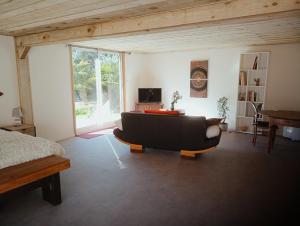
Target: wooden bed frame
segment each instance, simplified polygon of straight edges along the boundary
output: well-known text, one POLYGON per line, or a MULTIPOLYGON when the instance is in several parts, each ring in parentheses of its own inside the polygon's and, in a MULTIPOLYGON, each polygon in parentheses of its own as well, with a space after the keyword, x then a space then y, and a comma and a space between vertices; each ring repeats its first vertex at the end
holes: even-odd
POLYGON ((70 160, 56 155, 52 155, 50 156, 27 162, 13 166, 0 169, 0 201, 6 199, 11 196, 21 191, 27 190, 31 190, 38 187, 42 188, 43 199, 49 202, 53 205, 57 205, 61 203, 61 199, 60 178, 59 173, 64 170, 70 168, 70 160))

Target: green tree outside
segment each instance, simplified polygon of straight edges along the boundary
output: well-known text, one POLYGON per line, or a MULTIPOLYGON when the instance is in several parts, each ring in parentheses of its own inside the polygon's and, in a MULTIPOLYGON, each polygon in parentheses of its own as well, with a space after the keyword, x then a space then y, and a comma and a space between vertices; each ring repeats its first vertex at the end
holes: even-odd
MULTIPOLYGON (((96 73, 95 62, 98 57, 97 51, 80 48, 72 47, 72 57, 73 69, 74 83, 75 101, 78 102, 79 101, 85 104, 79 108, 76 108, 76 116, 83 117, 88 117, 95 111, 96 107, 97 98, 96 77, 96 73)), ((109 99, 112 103, 110 108, 117 108, 114 106, 120 105, 119 95, 119 91, 120 57, 118 53, 102 52, 99 56, 101 64, 101 73, 102 103, 106 103, 109 99)), ((114 111, 118 111, 120 109, 111 109, 114 111)))

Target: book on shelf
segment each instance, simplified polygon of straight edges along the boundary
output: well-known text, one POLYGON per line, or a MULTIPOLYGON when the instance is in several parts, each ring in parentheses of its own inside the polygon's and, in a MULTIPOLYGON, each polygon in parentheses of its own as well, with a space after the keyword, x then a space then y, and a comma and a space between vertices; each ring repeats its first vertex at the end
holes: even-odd
POLYGON ((243 86, 247 85, 247 73, 244 71, 240 71, 239 84, 243 86))
POLYGON ((253 91, 254 90, 249 90, 248 92, 247 99, 248 101, 255 102, 257 101, 257 92, 253 91))

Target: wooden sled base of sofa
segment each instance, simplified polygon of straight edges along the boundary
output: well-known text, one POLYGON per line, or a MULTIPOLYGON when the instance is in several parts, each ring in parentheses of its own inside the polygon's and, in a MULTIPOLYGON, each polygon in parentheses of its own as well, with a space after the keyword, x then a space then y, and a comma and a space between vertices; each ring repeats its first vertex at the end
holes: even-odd
MULTIPOLYGON (((216 146, 212 147, 207 149, 191 151, 189 150, 181 150, 180 153, 181 157, 186 158, 197 158, 195 157, 199 154, 202 154, 210 152, 215 150, 216 148, 216 146)), ((133 153, 143 153, 143 146, 138 144, 132 144, 125 141, 117 137, 116 137, 119 141, 130 146, 130 151, 133 153)))
POLYGON ((115 136, 119 141, 130 146, 130 151, 133 153, 143 153, 143 146, 138 144, 132 144, 125 141, 115 136))
POLYGON ((210 152, 215 150, 216 148, 215 146, 207 149, 199 150, 192 151, 188 150, 181 150, 180 153, 181 157, 186 158, 197 158, 195 157, 199 154, 202 154, 210 152))

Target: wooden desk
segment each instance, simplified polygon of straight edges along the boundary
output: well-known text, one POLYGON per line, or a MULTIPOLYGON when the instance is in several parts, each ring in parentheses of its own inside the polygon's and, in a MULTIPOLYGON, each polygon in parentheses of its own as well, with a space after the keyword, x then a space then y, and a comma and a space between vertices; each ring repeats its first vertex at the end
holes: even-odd
POLYGON ((281 110, 277 111, 271 110, 264 110, 263 109, 262 114, 268 116, 269 118, 269 134, 268 149, 268 153, 270 153, 274 145, 274 143, 276 135, 276 129, 280 126, 286 126, 300 128, 300 112, 298 111, 289 111, 281 110))

